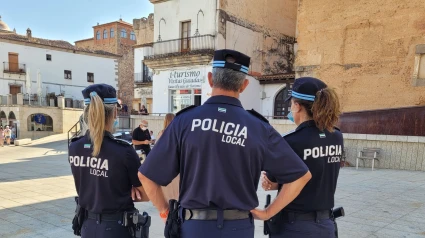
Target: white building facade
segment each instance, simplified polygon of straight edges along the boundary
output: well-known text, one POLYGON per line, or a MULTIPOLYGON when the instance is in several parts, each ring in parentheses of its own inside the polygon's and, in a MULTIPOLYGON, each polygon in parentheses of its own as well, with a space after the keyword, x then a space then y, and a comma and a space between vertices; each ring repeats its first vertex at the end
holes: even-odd
MULTIPOLYGON (((288 112, 288 104, 281 103, 275 104, 275 99, 283 94, 287 95, 291 82, 294 78, 294 74, 287 74, 288 69, 277 72, 273 68, 274 62, 282 62, 280 55, 293 52, 293 45, 287 36, 285 42, 267 38, 261 23, 255 24, 234 16, 218 1, 204 0, 193 0, 169 1, 150 0, 154 5, 154 43, 142 45, 135 48, 135 71, 143 75, 147 67, 152 78, 152 106, 151 113, 175 113, 184 108, 191 105, 200 105, 210 98, 211 90, 207 78, 208 73, 212 71, 212 63, 214 51, 218 49, 233 49, 241 52, 251 57, 251 64, 248 78, 250 83, 245 92, 241 94, 240 99, 245 109, 254 109, 267 116, 286 116, 288 112), (263 77, 266 74, 280 74, 279 78, 273 80, 263 77), (264 50, 265 46, 271 49, 269 53, 264 50), (267 66, 263 62, 267 60, 267 66), (281 73, 285 70, 285 75, 281 73)), ((292 66, 292 62, 288 63, 284 59, 282 65, 292 66)), ((242 9, 249 6, 241 6, 242 9)))

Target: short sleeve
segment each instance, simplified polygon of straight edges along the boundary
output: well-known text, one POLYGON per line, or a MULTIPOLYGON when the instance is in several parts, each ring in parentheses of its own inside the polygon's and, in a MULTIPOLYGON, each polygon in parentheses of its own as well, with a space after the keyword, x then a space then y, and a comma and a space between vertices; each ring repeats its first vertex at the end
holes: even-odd
POLYGON ((138 177, 138 168, 139 168, 141 164, 140 159, 136 152, 133 148, 129 148, 131 149, 128 149, 127 156, 125 161, 126 165, 125 163, 127 169, 129 178, 131 183, 134 187, 138 187, 142 186, 138 177))
POLYGON ((132 137, 133 140, 137 140, 138 139, 138 135, 137 130, 138 132, 137 128, 133 130, 132 137))
POLYGON ((308 168, 298 155, 295 153, 286 141, 275 129, 270 126, 270 129, 268 141, 268 148, 266 152, 263 163, 263 170, 267 172, 267 177, 273 181, 282 184, 290 183, 302 177, 308 172, 308 168))
POLYGON ((180 170, 179 157, 179 146, 178 133, 177 129, 178 125, 177 119, 174 119, 170 125, 165 129, 160 139, 155 145, 149 154, 144 162, 138 170, 145 176, 156 183, 162 186, 166 186, 178 175, 180 170))

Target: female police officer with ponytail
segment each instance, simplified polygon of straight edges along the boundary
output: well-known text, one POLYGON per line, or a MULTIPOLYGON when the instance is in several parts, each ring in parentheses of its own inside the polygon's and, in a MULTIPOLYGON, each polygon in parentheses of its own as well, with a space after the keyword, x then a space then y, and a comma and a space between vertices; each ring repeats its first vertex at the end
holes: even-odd
POLYGON ((83 123, 87 123, 88 130, 85 135, 73 139, 69 149, 69 160, 78 196, 78 202, 85 214, 82 222, 80 220, 81 231, 74 231, 83 237, 92 238, 100 237, 104 238, 115 237, 131 237, 129 227, 123 226, 123 214, 127 211, 134 211, 135 209, 132 197, 138 191, 137 196, 139 201, 147 199, 137 175, 137 171, 141 164, 138 155, 128 142, 114 138, 112 134, 117 121, 117 107, 118 103, 115 89, 109 85, 103 84, 95 84, 85 88, 82 92, 86 106, 84 110, 83 123))
MULTIPOLYGON (((323 82, 315 78, 305 77, 297 79, 294 83, 291 96, 286 100, 291 100, 291 111, 287 118, 296 123, 297 129, 283 136, 291 147, 307 165, 312 175, 312 179, 307 184, 298 196, 273 219, 274 226, 278 230, 270 233, 270 237, 301 238, 313 237, 318 238, 335 238, 335 225, 332 217, 331 210, 334 206, 334 199, 343 147, 343 137, 340 131, 335 127, 340 113, 339 101, 336 93, 323 82)), ((274 178, 266 174, 263 178, 262 186, 266 190, 280 190, 281 186, 274 182, 274 178)))

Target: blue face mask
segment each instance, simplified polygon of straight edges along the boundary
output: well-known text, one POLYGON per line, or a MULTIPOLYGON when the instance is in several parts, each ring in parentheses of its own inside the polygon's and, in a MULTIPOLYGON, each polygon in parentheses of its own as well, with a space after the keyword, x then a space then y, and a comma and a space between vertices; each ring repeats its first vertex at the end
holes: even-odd
POLYGON ((290 121, 294 122, 294 118, 292 112, 292 110, 287 116, 290 121))
POLYGON ((116 118, 114 121, 113 127, 116 128, 118 127, 118 121, 116 118))

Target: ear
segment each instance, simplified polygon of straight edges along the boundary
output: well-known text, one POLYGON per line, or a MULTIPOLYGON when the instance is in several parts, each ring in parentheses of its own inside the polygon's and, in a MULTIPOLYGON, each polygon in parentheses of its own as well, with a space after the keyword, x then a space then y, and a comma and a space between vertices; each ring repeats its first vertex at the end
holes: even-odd
POLYGON ((247 79, 245 79, 241 88, 239 91, 239 93, 242 93, 246 88, 249 84, 249 80, 247 79))
POLYGON ((300 112, 301 110, 301 105, 293 100, 291 98, 291 107, 293 112, 300 112))
POLYGON ((211 88, 213 88, 213 86, 212 73, 210 72, 208 72, 208 81, 211 88))

